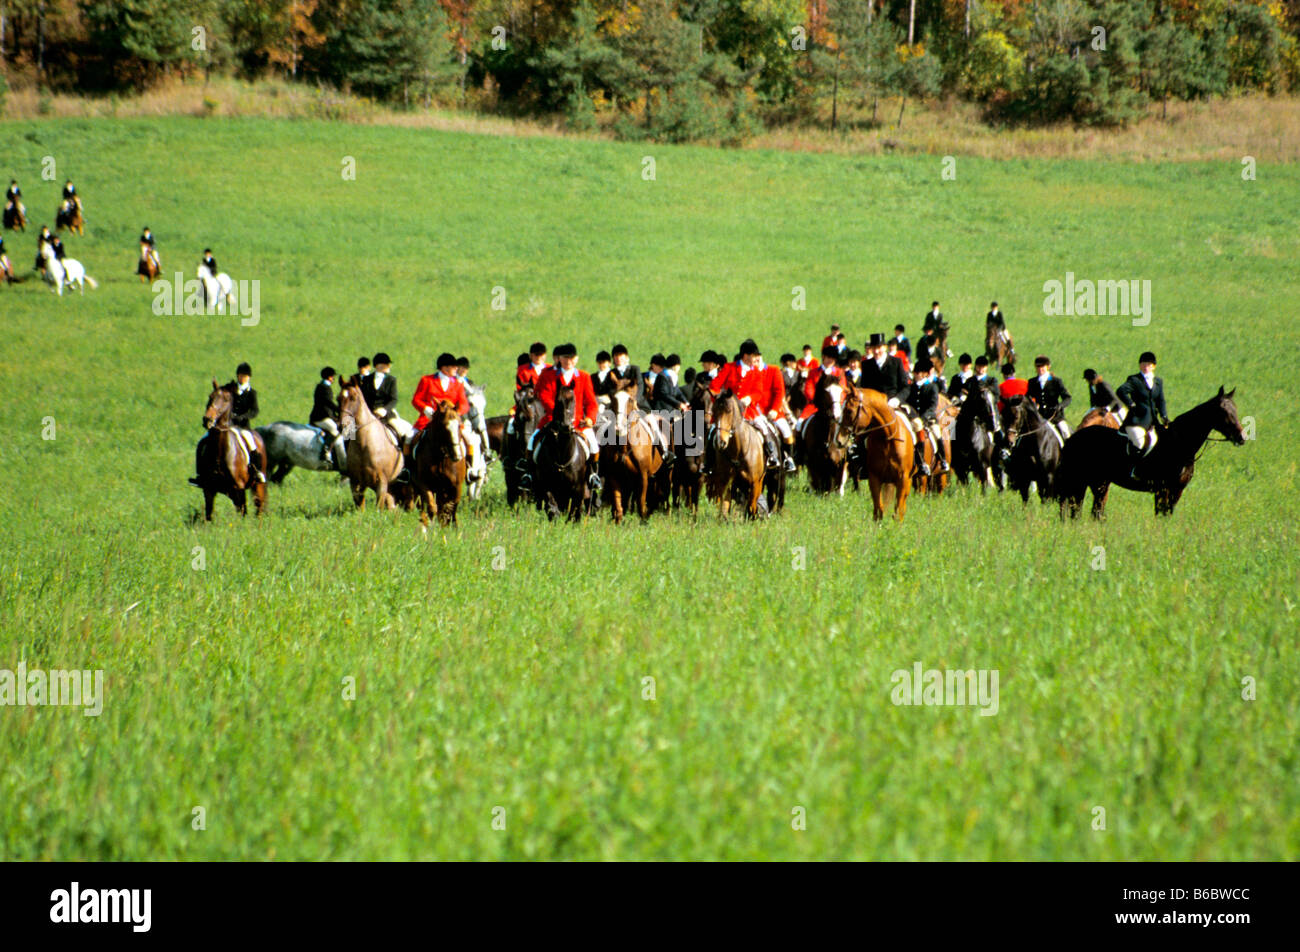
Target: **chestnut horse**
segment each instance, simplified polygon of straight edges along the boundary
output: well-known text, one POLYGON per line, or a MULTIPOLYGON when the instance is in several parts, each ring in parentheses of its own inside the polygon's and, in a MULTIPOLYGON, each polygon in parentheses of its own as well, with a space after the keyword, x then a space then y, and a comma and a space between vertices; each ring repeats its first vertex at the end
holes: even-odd
POLYGON ((431 513, 435 513, 441 525, 456 525, 456 514, 466 477, 465 449, 461 431, 461 422, 455 405, 443 399, 434 409, 434 415, 423 429, 416 445, 411 474, 415 492, 424 504, 420 515, 422 531, 426 531, 431 513))
POLYGON ((608 439, 608 428, 602 441, 600 463, 611 505, 612 517, 616 524, 621 523, 625 510, 625 499, 635 498, 638 513, 643 521, 647 520, 657 501, 665 495, 663 483, 671 468, 663 465, 663 451, 650 429, 652 424, 636 411, 635 381, 629 380, 611 396, 614 439, 608 439), (652 494, 652 489, 660 490, 652 494))
POLYGON ((850 473, 857 491, 861 472, 867 475, 873 502, 873 516, 876 521, 882 520, 891 492, 894 498, 894 515, 900 521, 904 518, 914 465, 914 442, 910 431, 899 418, 883 393, 868 389, 846 386, 841 422, 854 434, 857 462, 850 465, 850 473))
POLYGON ((1111 429, 1118 430, 1121 425, 1120 419, 1113 411, 1103 407, 1092 407, 1085 415, 1079 424, 1076 430, 1094 426, 1101 426, 1111 429))
POLYGON ((747 519, 758 517, 766 472, 763 439, 756 427, 745 421, 738 401, 730 388, 724 388, 715 400, 713 408, 713 429, 709 438, 714 453, 709 495, 718 501, 720 519, 727 516, 733 499, 744 504, 747 519))
POLYGON ((374 489, 377 505, 381 509, 395 508, 396 504, 389 487, 403 470, 405 465, 402 452, 395 444, 389 428, 373 415, 362 396, 358 377, 354 375, 342 384, 339 398, 340 408, 340 430, 345 442, 348 475, 354 502, 358 509, 364 510, 366 489, 374 489))
MULTIPOLYGON (((230 421, 234 387, 221 387, 214 378, 202 421, 205 430, 212 434, 206 437, 198 471, 198 476, 205 500, 205 521, 212 522, 215 496, 220 493, 228 496, 239 513, 246 516, 246 493, 250 488, 254 495, 256 514, 260 517, 265 509, 267 497, 266 483, 257 480, 249 466, 249 449, 230 421)), ((261 436, 251 430, 256 449, 253 461, 262 473, 267 471, 266 448, 261 436)))
POLYGON ((1000 329, 993 325, 986 324, 985 354, 994 368, 998 368, 1007 363, 1015 364, 1016 356, 1013 342, 1008 331, 1000 329))
POLYGON ((66 228, 79 235, 84 235, 84 221, 79 203, 71 200, 65 200, 60 206, 56 214, 56 231, 66 228))
POLYGON ((143 283, 149 283, 156 279, 160 272, 159 260, 154 249, 143 241, 140 246, 140 257, 137 269, 137 273, 143 283))

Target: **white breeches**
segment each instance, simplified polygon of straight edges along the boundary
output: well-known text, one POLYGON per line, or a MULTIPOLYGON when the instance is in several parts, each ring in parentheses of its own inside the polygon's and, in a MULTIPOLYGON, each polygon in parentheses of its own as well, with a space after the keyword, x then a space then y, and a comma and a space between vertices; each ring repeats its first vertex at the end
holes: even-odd
POLYGON ((1142 449, 1148 445, 1153 449, 1157 441, 1157 436, 1156 432, 1153 428, 1149 430, 1140 426, 1128 426, 1124 428, 1128 437, 1138 449, 1142 449))

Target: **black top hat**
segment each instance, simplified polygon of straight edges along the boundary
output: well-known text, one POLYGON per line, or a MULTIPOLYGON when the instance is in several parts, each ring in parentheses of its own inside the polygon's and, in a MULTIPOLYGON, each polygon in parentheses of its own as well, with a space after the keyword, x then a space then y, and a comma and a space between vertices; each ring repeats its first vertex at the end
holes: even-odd
POLYGON ((873 347, 885 345, 885 335, 882 333, 872 333, 867 343, 867 347, 873 347))

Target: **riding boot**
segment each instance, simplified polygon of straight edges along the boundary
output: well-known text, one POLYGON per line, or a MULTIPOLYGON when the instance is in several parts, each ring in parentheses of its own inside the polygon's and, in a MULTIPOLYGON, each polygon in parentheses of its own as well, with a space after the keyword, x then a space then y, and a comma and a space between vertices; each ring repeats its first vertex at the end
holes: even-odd
POLYGON ((793 457, 793 449, 791 445, 783 443, 782 447, 783 451, 783 462, 784 468, 787 473, 793 473, 797 471, 797 467, 793 457))

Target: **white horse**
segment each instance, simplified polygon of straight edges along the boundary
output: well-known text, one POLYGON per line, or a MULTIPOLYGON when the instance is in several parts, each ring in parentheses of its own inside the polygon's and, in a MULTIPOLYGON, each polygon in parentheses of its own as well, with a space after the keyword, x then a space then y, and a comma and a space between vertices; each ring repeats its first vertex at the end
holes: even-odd
POLYGON ((98 287, 97 282, 87 274, 79 261, 68 257, 61 261, 56 257, 50 244, 42 242, 41 253, 44 263, 44 278, 62 297, 64 286, 76 284, 82 294, 88 282, 93 289, 98 287))
POLYGON ((200 264, 198 271, 198 277, 203 286, 205 306, 210 310, 215 307, 217 313, 224 313, 227 304, 234 306, 236 302, 233 290, 233 282, 229 275, 224 272, 218 273, 215 277, 206 265, 200 264))

